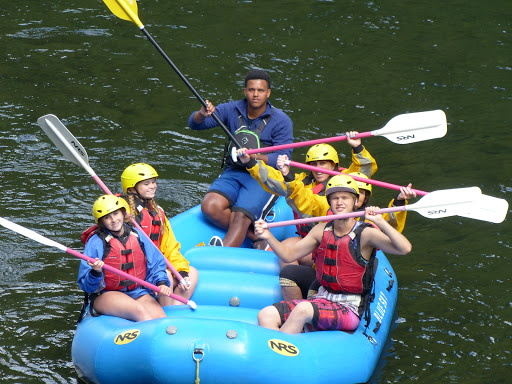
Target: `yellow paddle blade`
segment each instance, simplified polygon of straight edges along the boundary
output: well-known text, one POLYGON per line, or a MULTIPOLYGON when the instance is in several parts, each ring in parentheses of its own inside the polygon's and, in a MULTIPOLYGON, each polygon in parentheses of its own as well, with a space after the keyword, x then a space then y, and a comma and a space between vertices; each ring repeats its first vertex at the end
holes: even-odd
POLYGON ((136 0, 103 0, 112 13, 118 17, 124 20, 130 20, 134 22, 140 29, 144 28, 144 26, 138 17, 137 10, 137 5, 136 0))

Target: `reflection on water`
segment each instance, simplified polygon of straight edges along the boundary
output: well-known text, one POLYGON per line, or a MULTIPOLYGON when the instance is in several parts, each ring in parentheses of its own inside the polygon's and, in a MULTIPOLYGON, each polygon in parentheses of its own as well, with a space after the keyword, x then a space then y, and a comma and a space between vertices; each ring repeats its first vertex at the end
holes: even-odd
MULTIPOLYGON (((271 102, 293 117, 296 141, 343 134, 347 130, 367 131, 382 128, 393 115, 443 108, 450 124, 446 138, 401 147, 382 138, 369 139, 364 143, 379 163, 378 179, 403 185, 413 181, 415 187, 426 191, 478 185, 486 194, 511 200, 510 102, 512 85, 510 60, 512 3, 499 0, 469 4, 449 1, 437 8, 428 3, 334 1, 257 3, 220 1, 214 8, 206 0, 139 3, 140 17, 157 40, 202 96, 218 103, 242 97, 243 77, 252 66, 268 69, 274 79, 271 102)), ((0 111, 0 145, 2 216, 76 250, 84 250, 79 236, 92 222, 91 205, 102 192, 85 170, 65 159, 36 124, 37 118, 48 113, 56 114, 87 150, 91 167, 112 191, 121 191, 120 174, 127 165, 144 160, 159 170, 158 201, 171 216, 197 205, 213 180, 220 172, 220 154, 225 141, 222 131, 196 132, 186 128, 189 114, 200 105, 133 23, 116 19, 102 3, 64 2, 11 2, 3 5, 0 39, 3 44, 0 111)), ((508 222, 498 225, 461 218, 429 220, 411 211, 405 232, 415 247, 409 257, 389 257, 398 276, 399 294, 395 326, 371 382, 378 383, 431 382, 446 383, 506 382, 511 355, 511 230, 508 222)), ((77 383, 70 355, 71 341, 83 297, 75 282, 79 260, 0 228, 0 381, 7 383, 77 383)), ((384 205, 396 193, 376 188, 373 198, 376 204, 384 205)), ((350 161, 349 147, 342 143, 337 146, 343 167, 350 161)), ((305 148, 294 151, 294 158, 303 161, 305 148)))

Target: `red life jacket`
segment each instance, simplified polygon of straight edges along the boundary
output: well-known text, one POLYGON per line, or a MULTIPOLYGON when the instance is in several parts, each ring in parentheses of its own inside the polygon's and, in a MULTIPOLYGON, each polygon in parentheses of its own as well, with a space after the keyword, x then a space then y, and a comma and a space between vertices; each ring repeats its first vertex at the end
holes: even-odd
MULTIPOLYGON (((104 252, 102 260, 108 265, 123 271, 142 280, 146 280, 147 259, 143 249, 140 243, 138 234, 130 225, 126 225, 125 230, 129 231, 129 235, 123 236, 122 240, 109 234, 102 230, 99 230, 95 233, 104 241, 104 252)), ((126 287, 129 291, 136 288, 140 285, 105 269, 104 274, 105 290, 120 290, 126 287)))
POLYGON ((92 237, 95 234, 98 229, 99 228, 97 224, 94 224, 82 233, 81 238, 81 240, 85 245, 91 236, 92 237))
POLYGON ((144 231, 159 249, 161 242, 161 234, 160 229, 162 225, 162 220, 164 216, 163 210, 159 207, 159 212, 151 211, 144 207, 138 214, 136 219, 139 224, 144 231))
POLYGON ((377 250, 373 251, 369 262, 362 257, 360 249, 360 233, 371 224, 357 221, 350 233, 337 239, 333 231, 333 221, 327 224, 323 233, 322 240, 320 245, 313 254, 316 266, 316 276, 318 281, 331 293, 342 293, 359 294, 364 295, 370 291, 373 279, 372 275, 373 261, 377 250))
MULTIPOLYGON (((297 224, 296 227, 298 236, 304 237, 310 232, 314 225, 312 224, 297 224)), ((312 188, 313 193, 321 196, 325 196, 325 191, 327 183, 330 178, 329 179, 319 184, 312 188)), ((304 185, 308 185, 312 183, 314 179, 313 179, 312 175, 308 175, 303 181, 304 185)), ((297 213, 293 210, 294 219, 301 219, 297 213)), ((330 215, 330 209, 328 213, 330 215)))
POLYGON ((141 200, 137 195, 133 195, 135 198, 135 206, 138 212, 135 219, 140 226, 143 230, 159 249, 161 242, 161 231, 162 222, 165 216, 163 210, 159 207, 158 212, 154 211, 150 205, 145 201, 141 200))

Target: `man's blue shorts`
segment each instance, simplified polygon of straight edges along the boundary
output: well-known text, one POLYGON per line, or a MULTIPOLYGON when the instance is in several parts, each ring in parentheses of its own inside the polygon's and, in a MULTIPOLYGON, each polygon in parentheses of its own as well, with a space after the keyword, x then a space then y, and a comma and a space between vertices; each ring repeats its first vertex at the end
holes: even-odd
POLYGON ((254 222, 256 220, 260 218, 262 212, 266 205, 272 197, 272 194, 266 192, 250 174, 246 170, 233 167, 228 167, 223 172, 211 185, 207 193, 213 192, 219 194, 224 197, 229 201, 230 208, 233 212, 237 211, 242 212, 254 222))

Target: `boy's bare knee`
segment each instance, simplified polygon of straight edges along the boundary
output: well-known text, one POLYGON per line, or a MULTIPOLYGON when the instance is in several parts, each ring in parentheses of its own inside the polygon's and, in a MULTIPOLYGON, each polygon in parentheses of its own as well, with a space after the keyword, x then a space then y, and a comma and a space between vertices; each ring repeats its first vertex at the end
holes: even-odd
POLYGON ((298 316, 305 319, 309 319, 313 317, 314 310, 310 302, 308 301, 304 301, 297 304, 293 311, 298 316))
POLYGON ((278 327, 280 322, 279 315, 275 307, 273 306, 269 306, 264 308, 258 313, 258 324, 261 326, 268 328, 273 328, 278 327))

